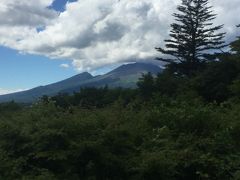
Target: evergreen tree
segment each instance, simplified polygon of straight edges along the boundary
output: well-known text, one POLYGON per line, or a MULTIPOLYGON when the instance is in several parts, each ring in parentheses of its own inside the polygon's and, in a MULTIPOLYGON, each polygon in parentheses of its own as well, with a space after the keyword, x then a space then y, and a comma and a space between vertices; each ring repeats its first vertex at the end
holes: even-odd
MULTIPOLYGON (((240 35, 237 40, 231 43, 231 46, 230 44, 232 51, 234 51, 236 53, 237 57, 240 57, 240 35)), ((236 26, 239 28, 240 28, 240 25, 236 26)))
POLYGON ((155 89, 155 84, 153 75, 150 73, 146 73, 148 74, 142 74, 144 75, 140 78, 138 83, 137 84, 139 91, 142 97, 146 99, 150 98, 155 89))
POLYGON ((207 61, 216 59, 216 51, 224 47, 225 47, 223 39, 225 35, 225 33, 216 32, 222 29, 223 25, 213 26, 212 20, 216 19, 216 14, 213 14, 212 7, 208 5, 210 1, 206 0, 182 0, 182 4, 177 7, 179 13, 174 13, 173 15, 176 21, 175 23, 171 24, 170 39, 165 40, 166 44, 166 48, 155 48, 160 52, 167 58, 156 58, 159 60, 167 62, 174 66, 174 68, 178 73, 190 76, 203 65, 207 61))

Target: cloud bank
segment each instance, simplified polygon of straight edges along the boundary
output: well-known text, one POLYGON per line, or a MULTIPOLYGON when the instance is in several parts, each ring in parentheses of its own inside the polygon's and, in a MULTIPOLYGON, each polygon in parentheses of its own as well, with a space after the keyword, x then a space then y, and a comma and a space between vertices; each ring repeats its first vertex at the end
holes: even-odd
MULTIPOLYGON (((176 10, 176 6, 179 4, 180 0, 92 0, 81 0, 71 3, 67 3, 65 11, 61 13, 49 8, 54 0, 11 0, 11 4, 8 0, 1 0, 0 7, 0 45, 12 48, 24 53, 44 55, 50 58, 71 60, 74 67, 80 71, 90 71, 100 67, 111 64, 152 59, 157 56, 154 47, 163 45, 163 40, 168 38, 169 25, 173 20, 171 14, 176 10)), ((228 33, 228 39, 233 38, 236 34, 236 30, 235 25, 240 23, 237 16, 240 11, 239 0, 233 0, 229 1, 223 0, 209 0, 213 6, 215 11, 218 15, 216 23, 221 24, 225 24, 224 30, 228 33)))

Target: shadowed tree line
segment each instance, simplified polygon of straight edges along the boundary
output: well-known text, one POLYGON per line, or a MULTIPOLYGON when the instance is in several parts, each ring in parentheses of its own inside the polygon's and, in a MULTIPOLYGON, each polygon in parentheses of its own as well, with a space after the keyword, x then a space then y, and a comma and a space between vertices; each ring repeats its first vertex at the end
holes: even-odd
MULTIPOLYGON (((92 88, 83 89, 72 95, 63 94, 53 97, 43 97, 37 103, 30 106, 21 106, 13 102, 0 105, 0 179, 67 179, 94 179, 98 180, 107 179, 120 179, 172 180, 214 179, 219 180, 234 179, 240 179, 240 145, 239 141, 240 135, 240 83, 239 79, 240 71, 239 51, 231 54, 225 54, 221 56, 219 61, 208 63, 205 69, 191 77, 179 75, 172 72, 170 68, 166 68, 164 72, 155 77, 150 74, 146 74, 139 80, 137 89, 110 89, 106 87, 98 89, 92 88)), ((236 43, 231 45, 237 48, 236 43)))
POLYGON ((0 104, 0 179, 9 180, 17 179, 24 180, 41 179, 58 180, 151 180, 236 180, 240 179, 240 58, 240 37, 230 44, 231 50, 227 53, 212 51, 204 51, 208 48, 212 50, 220 49, 225 46, 222 40, 224 33, 213 33, 217 30, 221 30, 222 25, 205 29, 215 17, 207 3, 207 0, 183 0, 182 5, 178 7, 180 14, 174 14, 178 23, 172 25, 171 40, 167 40, 167 49, 157 49, 163 53, 175 57, 174 59, 167 58, 168 64, 162 73, 155 77, 149 73, 142 76, 139 80, 137 89, 85 88, 71 95, 62 94, 52 97, 44 96, 36 103, 29 106, 17 104, 13 102, 0 104))

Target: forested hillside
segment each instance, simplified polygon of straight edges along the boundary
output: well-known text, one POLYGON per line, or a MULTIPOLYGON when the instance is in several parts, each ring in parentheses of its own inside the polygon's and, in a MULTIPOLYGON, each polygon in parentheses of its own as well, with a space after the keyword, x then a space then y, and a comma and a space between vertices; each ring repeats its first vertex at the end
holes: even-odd
POLYGON ((173 179, 223 179, 240 179, 240 146, 239 142, 240 134, 240 86, 239 82, 240 68, 240 62, 237 55, 225 55, 221 61, 209 63, 204 71, 193 77, 179 76, 171 73, 168 68, 162 74, 155 78, 149 74, 140 79, 137 89, 113 89, 103 88, 99 89, 91 88, 84 89, 73 95, 60 94, 52 98, 44 97, 30 107, 11 103, 0 104, 0 175, 1 179, 150 179, 162 179, 166 180, 173 179))
POLYGON ((203 30, 205 20, 213 20, 215 16, 211 14, 210 7, 206 8, 207 0, 195 0, 188 4, 186 0, 177 10, 187 13, 186 17, 175 14, 175 17, 180 18, 185 25, 173 24, 172 39, 167 41, 166 49, 156 48, 160 52, 174 58, 158 59, 169 62, 163 72, 156 77, 149 73, 139 79, 136 89, 125 89, 121 88, 111 89, 107 87, 95 88, 84 88, 73 94, 59 94, 53 97, 44 96, 31 106, 12 102, 0 104, 0 179, 7 180, 49 180, 166 180, 240 180, 240 174, 240 39, 238 38, 229 45, 230 50, 213 53, 203 50, 209 49, 213 52, 227 46, 222 39, 225 33, 219 33, 214 35, 215 31, 221 30, 221 26, 203 30), (201 26, 194 30, 189 28, 193 23, 187 24, 196 20, 196 16, 203 21, 196 24, 201 26), (192 12, 194 16, 187 16, 192 12), (178 37, 182 41, 177 41, 178 37))

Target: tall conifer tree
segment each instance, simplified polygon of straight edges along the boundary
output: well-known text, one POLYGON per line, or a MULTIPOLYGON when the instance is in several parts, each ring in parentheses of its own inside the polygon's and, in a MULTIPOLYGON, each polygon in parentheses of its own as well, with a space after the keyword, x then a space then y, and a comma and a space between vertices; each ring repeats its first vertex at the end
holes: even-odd
POLYGON ((223 25, 213 26, 212 21, 216 18, 216 14, 214 14, 208 0, 182 0, 182 4, 177 7, 178 13, 174 13, 173 15, 175 18, 175 23, 171 24, 170 39, 164 41, 166 42, 165 48, 155 48, 160 52, 167 58, 158 58, 156 59, 170 63, 175 67, 175 71, 182 74, 190 76, 197 70, 201 67, 204 62, 215 59, 215 51, 225 47, 223 38, 224 40, 225 33, 217 32, 222 29, 223 25))
MULTIPOLYGON (((235 53, 236 56, 237 54, 237 57, 240 57, 240 37, 239 35, 238 39, 230 44, 232 51, 236 52, 235 53)), ((240 28, 240 25, 236 26, 239 28, 240 28)))

